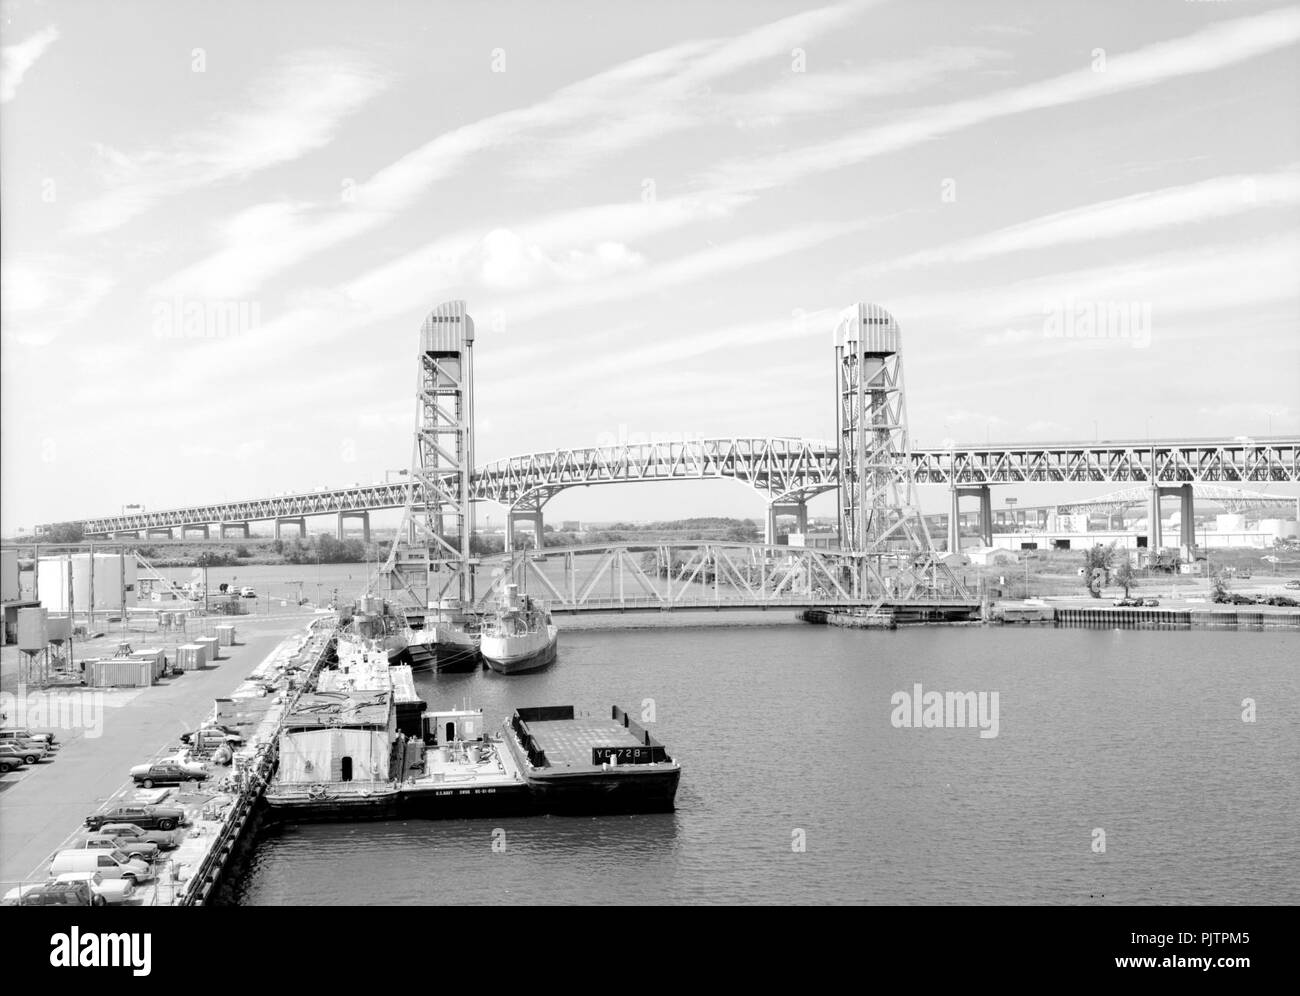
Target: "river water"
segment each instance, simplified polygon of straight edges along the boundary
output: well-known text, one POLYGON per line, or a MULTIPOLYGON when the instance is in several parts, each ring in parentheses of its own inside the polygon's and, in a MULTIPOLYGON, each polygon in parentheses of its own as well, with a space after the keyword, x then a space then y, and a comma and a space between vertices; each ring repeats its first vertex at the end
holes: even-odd
POLYGON ((571 704, 594 713, 620 703, 636 715, 653 708, 652 729, 684 766, 676 813, 652 816, 384 822, 282 826, 264 832, 234 888, 244 904, 705 903, 1298 903, 1300 895, 1300 638, 1290 633, 1152 632, 961 627, 874 632, 805 626, 564 632, 559 662, 545 673, 507 678, 487 672, 424 679, 429 704, 468 703, 497 718, 519 705, 571 704), (899 728, 891 721, 892 695, 922 691, 998 693, 997 736, 981 737, 977 728, 899 728), (1242 721, 1246 699, 1254 702, 1255 722, 1242 721))

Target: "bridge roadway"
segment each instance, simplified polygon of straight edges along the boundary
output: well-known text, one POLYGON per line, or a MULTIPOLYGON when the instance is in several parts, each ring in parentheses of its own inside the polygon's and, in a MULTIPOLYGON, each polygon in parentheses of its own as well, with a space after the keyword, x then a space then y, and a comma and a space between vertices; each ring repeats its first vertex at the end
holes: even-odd
MULTIPOLYGON (((769 534, 776 515, 793 514, 806 523, 806 500, 839 486, 838 450, 831 442, 779 437, 736 437, 556 450, 500 459, 477 469, 471 481, 471 499, 505 506, 512 524, 524 520, 540 531, 542 508, 553 496, 569 488, 608 484, 676 480, 734 479, 762 493, 769 505, 769 534)), ((960 489, 1012 483, 1142 483, 1167 487, 1205 483, 1300 482, 1300 437, 1220 438, 964 445, 912 451, 908 457, 913 478, 919 485, 946 485, 960 498, 960 489)), ((409 497, 407 483, 378 483, 79 520, 87 538, 198 531, 208 536, 210 527, 248 534, 250 522, 273 521, 277 537, 283 524, 294 524, 305 534, 307 517, 336 514, 341 537, 346 518, 359 518, 368 537, 370 511, 404 507, 409 497)))

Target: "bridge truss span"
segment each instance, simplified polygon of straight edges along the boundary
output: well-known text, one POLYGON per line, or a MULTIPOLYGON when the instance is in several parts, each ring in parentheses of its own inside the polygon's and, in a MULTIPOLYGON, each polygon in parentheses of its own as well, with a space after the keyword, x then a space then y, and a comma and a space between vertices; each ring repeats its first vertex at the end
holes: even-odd
POLYGON ((509 457, 478 468, 471 495, 477 500, 492 500, 508 507, 531 501, 543 503, 566 488, 598 484, 730 478, 742 481, 774 501, 799 501, 837 487, 838 462, 834 446, 827 443, 790 437, 735 437, 566 449, 509 457))
MULTIPOLYGON (((692 541, 680 543, 635 543, 547 548, 541 551, 520 551, 483 559, 477 564, 475 610, 488 611, 496 602, 507 583, 543 599, 554 613, 697 609, 834 608, 859 607, 879 603, 878 595, 862 590, 862 554, 838 550, 758 544, 692 541)), ((902 552, 887 569, 887 577, 898 579, 897 589, 889 592, 901 601, 918 599, 957 605, 974 604, 958 589, 918 592, 906 587, 912 557, 902 552)))

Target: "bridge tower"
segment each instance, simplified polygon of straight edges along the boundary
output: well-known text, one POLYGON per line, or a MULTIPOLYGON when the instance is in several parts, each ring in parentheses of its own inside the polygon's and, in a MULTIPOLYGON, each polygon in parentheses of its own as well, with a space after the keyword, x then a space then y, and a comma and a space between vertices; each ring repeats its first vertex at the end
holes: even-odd
POLYGON ((473 363, 474 324, 462 301, 448 301, 433 309, 421 325, 418 360, 416 425, 410 489, 404 526, 385 569, 390 578, 390 589, 406 591, 423 609, 445 598, 471 600, 470 541, 473 527, 470 479, 474 466, 473 363))
POLYGON ((936 554, 917 500, 910 467, 900 330, 895 318, 879 305, 859 302, 842 312, 835 327, 836 415, 839 468, 839 527, 841 548, 863 555, 857 583, 860 596, 892 601, 922 598, 968 598, 963 586, 936 554))

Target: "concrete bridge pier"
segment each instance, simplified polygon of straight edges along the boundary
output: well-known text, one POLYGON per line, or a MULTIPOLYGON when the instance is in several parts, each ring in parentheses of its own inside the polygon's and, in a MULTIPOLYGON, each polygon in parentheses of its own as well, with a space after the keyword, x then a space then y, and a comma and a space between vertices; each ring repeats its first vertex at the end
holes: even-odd
POLYGON ((341 511, 338 513, 336 538, 340 541, 344 540, 345 528, 345 519, 350 518, 359 518, 362 523, 363 541, 369 544, 371 537, 369 511, 341 511))
POLYGON ((174 531, 172 527, 153 527, 146 530, 145 534, 146 539, 158 536, 164 536, 168 539, 174 539, 174 531))
POLYGON ((516 509, 512 508, 507 512, 505 532, 505 552, 512 552, 517 548, 514 539, 516 523, 525 523, 531 525, 535 538, 534 548, 542 549, 544 542, 544 524, 543 513, 540 508, 524 508, 516 509))
POLYGON ((1164 546, 1163 525, 1161 521, 1161 501, 1163 497, 1175 496, 1179 498, 1180 508, 1180 521, 1179 546, 1195 547, 1194 492, 1193 485, 1189 483, 1179 486, 1161 487, 1153 483, 1148 504, 1148 548, 1159 549, 1164 546))
POLYGON ((765 544, 772 545, 777 542, 777 520, 779 516, 792 515, 796 518, 796 533, 807 534, 808 522, 807 503, 802 501, 792 502, 775 502, 769 502, 767 509, 765 532, 765 544))
POLYGON ((950 510, 948 520, 948 537, 947 548, 950 553, 960 552, 960 528, 961 522, 960 501, 962 497, 974 496, 979 498, 979 528, 983 545, 992 546, 992 528, 993 518, 990 485, 960 486, 954 484, 950 488, 950 510))
POLYGON ((201 532, 203 539, 210 539, 210 530, 208 524, 190 524, 181 526, 181 538, 184 539, 189 535, 191 531, 201 532))
POLYGON ((219 534, 222 539, 226 538, 229 534, 229 530, 238 530, 237 535, 241 535, 244 538, 250 538, 250 527, 248 522, 223 522, 219 524, 219 534))
POLYGON ((306 517, 281 517, 274 520, 274 537, 277 541, 281 539, 281 528, 283 524, 293 524, 298 526, 299 532, 299 537, 305 539, 307 535, 306 517))

